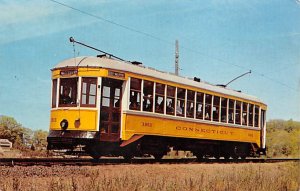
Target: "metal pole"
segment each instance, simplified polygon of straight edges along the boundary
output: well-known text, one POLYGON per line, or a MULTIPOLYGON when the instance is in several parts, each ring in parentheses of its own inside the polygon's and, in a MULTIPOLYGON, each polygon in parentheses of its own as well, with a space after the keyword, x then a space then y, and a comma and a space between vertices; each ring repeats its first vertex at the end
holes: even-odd
POLYGON ((72 37, 69 38, 70 42, 79 44, 83 46, 87 47, 100 52, 115 58, 119 59, 119 60, 127 62, 127 61, 111 54, 106 52, 90 46, 83 43, 77 41, 72 37))
POLYGON ((251 71, 251 70, 235 78, 226 84, 225 87, 226 87, 231 83, 239 78, 240 78, 245 75, 252 72, 251 71))

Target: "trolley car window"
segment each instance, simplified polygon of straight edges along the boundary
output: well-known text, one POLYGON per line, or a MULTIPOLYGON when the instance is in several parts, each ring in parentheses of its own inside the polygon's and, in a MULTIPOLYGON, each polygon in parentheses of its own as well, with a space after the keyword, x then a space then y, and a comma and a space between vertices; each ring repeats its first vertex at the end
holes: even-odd
POLYGON ((259 127, 259 106, 255 106, 255 108, 254 112, 255 110, 254 114, 255 118, 254 116, 254 125, 255 127, 259 127))
POLYGON ((213 105, 213 121, 217 121, 218 123, 219 119, 220 105, 220 97, 216 96, 214 96, 213 105))
POLYGON ((129 109, 134 110, 140 110, 141 108, 141 79, 131 78, 130 85, 130 102, 129 109))
POLYGON ((188 90, 187 93, 187 109, 186 113, 187 112, 186 116, 190 118, 194 118, 194 114, 195 98, 194 100, 195 96, 195 92, 193 91, 188 90))
POLYGON ((241 102, 240 101, 236 101, 235 116, 235 124, 239 124, 240 126, 241 122, 241 102))
POLYGON ((227 115, 227 100, 229 99, 225 98, 221 98, 221 111, 220 109, 221 113, 221 122, 222 122, 226 123, 227 115))
POLYGON ((144 80, 143 93, 143 111, 147 111, 152 112, 153 110, 153 91, 154 83, 146 80, 144 80))
POLYGON ((177 99, 176 114, 178 116, 184 116, 185 114, 185 92, 186 90, 181 88, 177 88, 177 99))
POLYGON ((166 110, 166 114, 170 115, 174 115, 175 114, 174 110, 175 106, 175 90, 176 88, 172 86, 167 86, 167 98, 166 103, 167 107, 166 110))
POLYGON ((228 116, 228 121, 229 123, 233 123, 234 121, 234 100, 229 99, 229 103, 228 116))
POLYGON ((97 82, 97 78, 82 78, 82 85, 81 102, 81 106, 86 106, 95 107, 96 105, 96 92, 97 82))
POLYGON ((164 84, 156 83, 155 92, 155 112, 158 113, 164 113, 164 98, 165 90, 165 86, 164 84))
POLYGON ((63 78, 61 79, 60 80, 60 91, 59 106, 62 107, 76 107, 77 93, 77 86, 78 78, 63 78))
POLYGON ((205 120, 211 120, 211 110, 212 104, 211 106, 212 102, 212 95, 206 94, 205 97, 205 120))
POLYGON ((243 108, 242 111, 243 109, 242 116, 242 125, 247 125, 247 115, 248 111, 247 113, 248 109, 248 104, 244 102, 243 101, 242 108, 243 108))
POLYGON ((203 119, 203 100, 204 94, 200 92, 197 92, 196 105, 196 118, 199 119, 203 119))
POLYGON ((110 87, 106 86, 103 85, 102 88, 102 106, 109 107, 110 105, 110 94, 111 90, 110 92, 110 87))
POLYGON ((121 90, 120 88, 115 88, 114 104, 115 109, 116 108, 120 108, 121 90))
POLYGON ((249 121, 248 126, 253 126, 253 104, 249 104, 249 121))
POLYGON ((55 108, 56 107, 57 93, 57 79, 54 79, 52 82, 52 108, 55 108))

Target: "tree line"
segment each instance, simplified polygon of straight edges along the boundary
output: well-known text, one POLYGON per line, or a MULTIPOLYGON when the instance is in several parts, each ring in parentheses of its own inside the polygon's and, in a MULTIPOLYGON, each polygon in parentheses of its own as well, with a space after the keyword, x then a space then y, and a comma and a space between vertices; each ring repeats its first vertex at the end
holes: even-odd
POLYGON ((23 127, 22 124, 18 123, 13 117, 5 116, 1 115, 3 116, 0 116, 0 138, 3 139, 7 139, 13 143, 13 148, 14 148, 22 150, 27 149, 29 148, 33 150, 36 149, 45 149, 47 145, 47 137, 48 133, 47 131, 39 130, 33 130, 29 128, 23 127))

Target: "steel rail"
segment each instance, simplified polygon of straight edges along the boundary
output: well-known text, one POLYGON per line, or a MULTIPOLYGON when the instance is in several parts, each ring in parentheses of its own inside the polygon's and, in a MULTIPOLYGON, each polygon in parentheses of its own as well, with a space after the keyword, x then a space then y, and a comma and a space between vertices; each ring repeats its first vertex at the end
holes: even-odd
POLYGON ((165 159, 157 160, 150 158, 135 158, 129 161, 125 160, 122 158, 102 158, 97 160, 86 158, 0 158, 0 166, 52 166, 56 165, 63 166, 85 166, 108 165, 113 165, 136 164, 199 164, 204 163, 202 164, 217 163, 265 163, 288 162, 286 161, 295 162, 300 162, 300 158, 268 158, 236 159, 238 160, 230 159, 227 160, 223 159, 206 159, 198 160, 195 158, 171 159, 165 159))

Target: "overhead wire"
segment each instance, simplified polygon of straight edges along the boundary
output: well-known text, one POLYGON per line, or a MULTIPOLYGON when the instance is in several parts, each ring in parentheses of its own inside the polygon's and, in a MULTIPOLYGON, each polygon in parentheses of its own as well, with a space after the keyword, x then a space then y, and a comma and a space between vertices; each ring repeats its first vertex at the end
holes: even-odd
MULTIPOLYGON (((47 0, 78 12, 97 19, 102 21, 130 31, 133 32, 146 36, 151 38, 165 43, 173 46, 175 44, 174 43, 164 39, 156 36, 131 27, 121 24, 118 23, 100 16, 93 14, 87 12, 69 5, 55 0, 47 0)), ((253 72, 251 73, 256 73, 257 75, 267 79, 273 82, 281 85, 294 91, 300 91, 282 82, 275 79, 269 77, 264 74, 250 68, 238 65, 239 64, 230 63, 219 58, 207 55, 201 52, 191 48, 183 46, 181 46, 181 48, 204 56, 217 61, 223 63, 227 65, 231 65, 242 69, 250 70, 253 72)))

